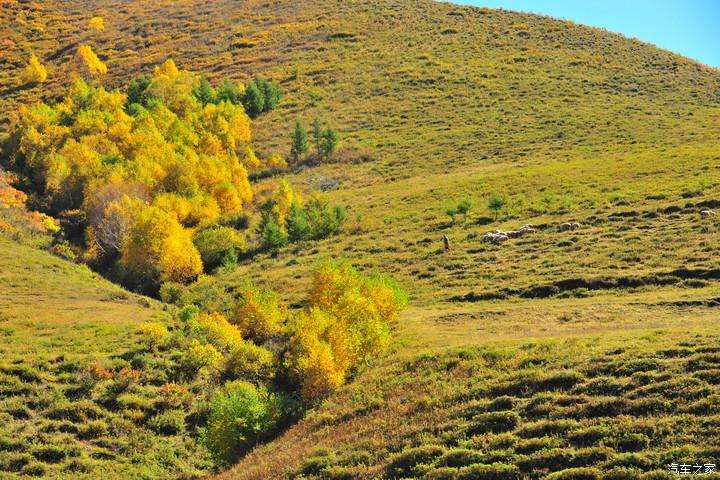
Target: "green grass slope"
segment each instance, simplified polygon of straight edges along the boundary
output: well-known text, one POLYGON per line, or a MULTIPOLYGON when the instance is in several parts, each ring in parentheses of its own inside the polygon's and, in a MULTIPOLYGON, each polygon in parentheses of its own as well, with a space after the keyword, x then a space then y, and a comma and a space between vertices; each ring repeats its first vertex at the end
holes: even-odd
POLYGON ((170 369, 167 357, 146 351, 136 338, 135 331, 143 321, 169 322, 170 316, 157 302, 127 292, 103 279, 86 268, 75 265, 44 252, 0 236, 0 479, 41 477, 74 479, 89 478, 177 478, 183 474, 194 475, 207 470, 210 463, 205 452, 182 431, 166 431, 159 427, 150 428, 150 416, 163 412, 161 387, 170 369))
MULTIPOLYGON (((210 77, 264 75, 280 82, 286 94, 278 109, 258 119, 254 128, 259 153, 289 150, 289 133, 296 118, 322 117, 342 131, 344 149, 333 162, 287 175, 291 181, 308 189, 331 184, 330 199, 348 205, 352 225, 340 236, 315 243, 289 246, 275 256, 260 255, 217 278, 231 290, 249 277, 272 285, 291 299, 298 299, 308 267, 322 258, 344 256, 364 268, 378 268, 397 277, 412 293, 411 306, 401 320, 392 351, 278 439, 255 450, 220 478, 538 478, 569 468, 571 478, 636 478, 671 461, 719 461, 717 432, 720 385, 717 335, 720 288, 718 219, 699 217, 703 208, 720 208, 720 73, 669 52, 610 33, 544 17, 419 0, 147 2, 52 0, 2 5, 5 53, 0 59, 0 109, 6 119, 19 103, 41 96, 52 98, 66 78, 75 44, 89 41, 110 67, 106 83, 119 84, 164 60, 170 51, 180 66, 210 73, 210 77), (14 78, 31 50, 50 66, 49 83, 41 87, 20 87, 14 78), (479 241, 487 230, 515 228, 528 222, 537 225, 537 233, 495 247, 479 241), (469 197, 478 204, 467 220, 451 223, 444 213, 448 204, 469 197), (485 204, 493 191, 506 197, 507 206, 496 221, 485 204), (108 29, 92 39, 86 32, 90 16, 104 15, 108 29), (583 224, 576 232, 559 232, 558 224, 572 220, 583 224), (441 235, 451 237, 452 251, 442 252, 441 235)), ((261 180, 260 190, 272 188, 277 178, 261 180)), ((27 276, 53 282, 44 270, 27 276)), ((19 305, 8 321, 23 318, 19 305)))

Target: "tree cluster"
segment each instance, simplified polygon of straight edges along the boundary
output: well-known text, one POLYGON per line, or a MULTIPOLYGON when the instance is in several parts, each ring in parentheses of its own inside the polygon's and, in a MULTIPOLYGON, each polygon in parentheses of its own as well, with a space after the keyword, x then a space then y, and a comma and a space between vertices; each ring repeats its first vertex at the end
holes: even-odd
MULTIPOLYGON (((155 68, 153 75, 132 80, 125 92, 87 83, 77 79, 58 104, 41 103, 21 109, 20 119, 2 146, 2 166, 19 174, 19 188, 29 193, 31 205, 56 217, 71 219, 80 238, 74 239, 85 245, 85 259, 118 277, 130 286, 149 292, 156 291, 162 281, 189 282, 205 269, 215 268, 229 254, 228 241, 236 250, 240 243, 225 231, 200 232, 245 211, 253 198, 247 172, 265 167, 252 150, 250 121, 244 106, 246 87, 227 81, 215 89, 201 76, 180 69, 170 60, 155 68)), ((89 48, 81 48, 79 52, 90 70, 103 74, 104 66, 89 48)), ((280 93, 268 82, 252 82, 254 87, 269 93, 270 99, 265 108, 276 104, 280 93)))
POLYGON ((319 119, 315 118, 312 124, 311 138, 309 139, 308 132, 301 122, 297 119, 291 138, 291 158, 295 164, 299 164, 304 157, 309 153, 311 139, 316 158, 319 162, 331 160, 333 153, 337 150, 340 140, 340 135, 336 130, 324 125, 319 119))
POLYGON ((269 251, 276 251, 289 243, 299 242, 305 240, 317 240, 329 237, 339 232, 347 216, 345 208, 341 205, 331 205, 328 200, 315 191, 306 202, 300 196, 287 181, 283 180, 273 194, 271 198, 261 206, 261 216, 260 231, 262 246, 269 251))
MULTIPOLYGON (((226 314, 190 305, 183 307, 180 316, 183 326, 183 337, 173 341, 183 344, 183 368, 191 376, 226 382, 211 398, 207 421, 202 433, 204 442, 219 462, 231 462, 236 456, 273 431, 284 419, 297 413, 299 407, 313 405, 336 389, 386 347, 390 340, 390 328, 407 302, 406 294, 391 278, 379 274, 363 275, 347 263, 328 263, 318 267, 313 273, 304 308, 294 310, 282 302, 275 292, 248 284, 242 288, 237 299, 226 314)), ((146 326, 140 331, 149 346, 158 346, 168 332, 146 326)))

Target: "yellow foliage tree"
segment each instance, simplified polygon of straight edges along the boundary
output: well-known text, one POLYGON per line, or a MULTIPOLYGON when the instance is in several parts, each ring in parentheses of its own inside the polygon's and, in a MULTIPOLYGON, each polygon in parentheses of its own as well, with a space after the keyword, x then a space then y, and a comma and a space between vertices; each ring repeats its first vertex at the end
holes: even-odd
POLYGON ((90 76, 97 76, 107 74, 107 67, 97 56, 90 46, 86 45, 81 45, 78 48, 77 53, 81 64, 90 76))
POLYGON ((344 382, 348 375, 387 345, 389 341, 389 327, 406 303, 404 293, 388 278, 376 275, 369 277, 361 275, 347 263, 328 263, 316 269, 313 275, 308 308, 297 317, 291 326, 292 338, 285 364, 301 387, 303 398, 307 401, 313 401, 325 395, 344 382))
POLYGON ((152 289, 167 281, 186 283, 197 277, 202 271, 202 264, 199 253, 192 242, 190 232, 184 229, 174 216, 151 205, 138 214, 128 233, 127 240, 123 243, 121 263, 140 287, 152 289))
POLYGON ((300 195, 294 191, 288 180, 281 180, 281 181, 274 193, 272 198, 274 202, 273 210, 273 214, 278 225, 284 228, 286 224, 287 216, 293 204, 296 203, 301 204, 302 202, 300 195))
POLYGON ((47 71, 36 55, 32 54, 26 66, 21 74, 21 79, 24 84, 42 83, 46 81, 47 77, 47 71))
POLYGON ((240 298, 235 307, 232 319, 233 323, 238 326, 243 335, 258 343, 263 343, 281 331, 286 313, 277 296, 274 292, 249 285, 242 292, 240 298))
POLYGON ((88 25, 91 29, 101 32, 104 31, 105 27, 105 23, 103 18, 99 16, 94 16, 89 20, 88 25))

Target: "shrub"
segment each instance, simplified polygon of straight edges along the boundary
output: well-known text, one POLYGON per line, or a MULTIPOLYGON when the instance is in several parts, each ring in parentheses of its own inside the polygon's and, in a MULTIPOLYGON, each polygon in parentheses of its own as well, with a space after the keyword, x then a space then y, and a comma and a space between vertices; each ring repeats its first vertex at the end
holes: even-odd
POLYGON ((281 331, 285 316, 285 312, 276 293, 269 290, 259 288, 249 284, 243 290, 235 307, 232 322, 238 327, 245 337, 249 338, 257 343, 262 343, 281 331))
POLYGON ((185 427, 185 414, 183 410, 175 409, 171 409, 160 413, 151 418, 148 422, 148 426, 157 433, 165 435, 175 435, 184 431, 185 427))
POLYGON ((438 461, 436 465, 452 467, 461 467, 483 462, 484 455, 480 452, 462 448, 456 448, 447 451, 438 461))
POLYGON ((67 455, 70 453, 64 445, 41 445, 32 449, 32 455, 38 460, 48 463, 59 463, 66 459, 69 456, 77 456, 75 455, 67 455))
POLYGON ((268 350, 247 341, 234 347, 230 352, 227 359, 227 371, 235 378, 240 378, 253 381, 267 381, 273 378, 275 365, 273 353, 268 350))
POLYGON ((22 475, 34 477, 43 477, 47 474, 47 470, 48 470, 46 465, 40 462, 30 462, 22 468, 20 472, 22 475))
POLYGON ((245 343, 239 330, 237 327, 229 323, 225 316, 219 313, 199 313, 191 322, 191 328, 196 335, 210 343, 225 353, 231 352, 245 343))
POLYGON ((165 343, 169 336, 169 331, 165 325, 157 322, 146 322, 137 327, 137 331, 148 345, 152 347, 161 345, 165 343))
POLYGON ((108 426, 106 422, 102 420, 92 420, 81 425, 78 430, 78 434, 79 438, 86 439, 92 439, 102 437, 108 433, 108 426))
POLYGON ((184 356, 182 362, 184 367, 192 372, 196 372, 204 367, 211 371, 215 371, 219 370, 223 360, 223 356, 213 345, 200 343, 197 339, 193 339, 184 356))
POLYGON ((157 391, 157 399, 155 403, 155 408, 160 410, 171 409, 180 409, 187 406, 191 402, 190 393, 187 387, 183 385, 175 383, 164 383, 157 391))
POLYGON ((11 472, 15 472, 19 471, 24 467, 34 461, 34 459, 29 453, 20 453, 10 452, 8 453, 0 454, 0 470, 3 470, 11 472))
POLYGON ((477 464, 462 468, 458 471, 457 480, 515 480, 520 478, 519 469, 515 466, 502 463, 495 463, 491 464, 477 464))
POLYGON ((91 460, 87 459, 76 458, 72 458, 64 465, 63 470, 68 472, 83 473, 88 473, 92 471, 95 467, 95 463, 91 460))
POLYGON ((388 475, 395 478, 413 477, 424 474, 418 467, 432 463, 438 458, 442 456, 445 451, 444 447, 437 445, 423 445, 423 446, 407 449, 394 456, 391 460, 387 468, 388 475))
POLYGON ((642 477, 639 471, 633 469, 623 468, 615 468, 608 471, 603 472, 602 476, 603 480, 638 480, 642 477))
POLYGON ((519 417, 515 412, 509 411, 503 411, 501 412, 491 412, 480 414, 474 417, 470 426, 468 432, 472 434, 478 434, 490 432, 497 433, 513 430, 519 424, 519 417))
POLYGON ((278 402, 276 398, 265 390, 243 381, 235 381, 227 384, 218 391, 211 400, 207 423, 202 435, 203 442, 212 454, 218 461, 229 464, 240 454, 248 448, 264 434, 270 431, 274 426, 277 420, 278 410, 278 402))
POLYGON ((572 468, 553 473, 547 476, 548 480, 596 480, 602 477, 601 472, 594 468, 572 468))
POLYGON ((182 299, 185 292, 185 286, 179 283, 175 282, 165 282, 161 284, 159 292, 160 299, 164 302, 167 303, 179 305, 182 299))
POLYGON ((229 260, 234 258, 236 261, 238 254, 245 248, 245 243, 241 235, 235 229, 228 227, 215 227, 198 232, 193 238, 193 242, 199 253, 206 271, 210 271, 222 265, 229 260))
POLYGON ((225 314, 231 313, 234 303, 234 298, 220 282, 214 276, 202 275, 195 282, 184 288, 179 300, 178 304, 184 307, 189 305, 193 305, 204 311, 217 312, 225 314))
POLYGON ((458 470, 456 468, 448 467, 439 467, 428 470, 424 477, 428 480, 455 480, 457 475, 458 470))

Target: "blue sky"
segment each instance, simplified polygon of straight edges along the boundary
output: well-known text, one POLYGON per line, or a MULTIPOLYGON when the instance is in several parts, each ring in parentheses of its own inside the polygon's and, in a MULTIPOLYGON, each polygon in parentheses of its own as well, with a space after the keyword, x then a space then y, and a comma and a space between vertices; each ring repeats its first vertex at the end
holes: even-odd
POLYGON ((457 3, 537 13, 571 20, 578 23, 600 27, 651 43, 715 67, 720 67, 720 0, 452 0, 457 3))

